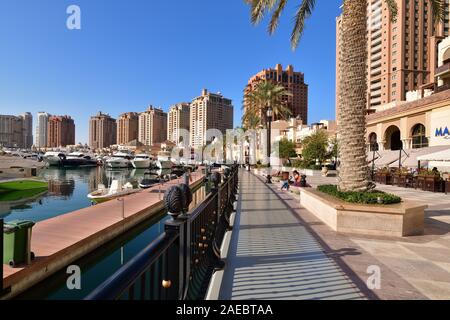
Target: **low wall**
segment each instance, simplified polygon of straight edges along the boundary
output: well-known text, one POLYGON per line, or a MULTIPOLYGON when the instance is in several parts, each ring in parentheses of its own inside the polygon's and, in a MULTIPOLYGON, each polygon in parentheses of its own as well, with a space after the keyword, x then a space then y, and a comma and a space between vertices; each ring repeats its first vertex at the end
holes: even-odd
POLYGON ((424 210, 428 207, 426 205, 410 202, 403 202, 399 204, 389 205, 369 205, 349 204, 322 193, 314 189, 301 189, 300 203, 304 207, 336 232, 400 237, 424 234, 424 210))

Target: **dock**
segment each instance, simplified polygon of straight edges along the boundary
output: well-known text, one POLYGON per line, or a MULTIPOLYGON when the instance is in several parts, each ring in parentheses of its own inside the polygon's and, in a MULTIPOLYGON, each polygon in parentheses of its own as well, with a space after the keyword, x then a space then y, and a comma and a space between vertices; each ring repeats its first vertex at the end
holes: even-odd
MULTIPOLYGON (((32 233, 31 250, 35 253, 36 259, 29 265, 16 268, 12 268, 7 265, 3 265, 4 279, 4 288, 10 288, 10 293, 0 298, 1 299, 10 299, 22 293, 28 289, 89 253, 136 226, 140 223, 147 220, 159 212, 164 208, 163 199, 164 192, 170 187, 184 181, 180 178, 122 198, 125 201, 113 200, 52 218, 38 223, 34 227, 32 233)), ((204 177, 200 169, 191 174, 190 188, 197 188, 203 181, 204 177)))

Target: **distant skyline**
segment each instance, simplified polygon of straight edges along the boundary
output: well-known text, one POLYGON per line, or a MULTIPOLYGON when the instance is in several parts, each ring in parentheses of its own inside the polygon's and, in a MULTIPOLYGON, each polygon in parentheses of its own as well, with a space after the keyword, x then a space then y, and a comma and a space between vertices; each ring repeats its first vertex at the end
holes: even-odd
POLYGON ((0 52, 0 114, 32 113, 35 127, 37 112, 42 111, 57 115, 71 115, 76 123, 76 142, 88 143, 90 117, 101 111, 117 118, 119 114, 130 111, 143 112, 150 105, 161 107, 167 112, 171 105, 181 102, 188 102, 200 95, 203 88, 220 93, 234 101, 234 126, 240 125, 243 91, 249 78, 263 69, 273 67, 279 62, 284 67, 291 63, 297 71, 305 73, 305 81, 309 86, 309 123, 335 118, 335 19, 339 14, 340 1, 319 1, 313 16, 308 20, 305 35, 296 52, 291 51, 289 41, 292 19, 296 3, 291 3, 276 34, 270 38, 266 31, 266 24, 255 27, 250 23, 248 6, 241 0, 152 1, 140 0, 129 1, 85 0, 38 0, 34 1, 16 0, 4 0, 0 12, 0 36, 3 48, 0 52), (81 30, 67 30, 67 7, 74 4, 81 8, 81 30))

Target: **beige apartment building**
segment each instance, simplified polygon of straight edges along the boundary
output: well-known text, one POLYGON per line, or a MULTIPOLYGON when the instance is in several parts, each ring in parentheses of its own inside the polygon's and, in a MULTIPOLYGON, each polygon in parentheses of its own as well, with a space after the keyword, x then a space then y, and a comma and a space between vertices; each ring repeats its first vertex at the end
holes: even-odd
POLYGON ((148 110, 139 114, 138 137, 139 142, 146 146, 153 146, 154 144, 161 143, 167 140, 167 114, 162 109, 149 106, 148 110))
POLYGON ((124 145, 130 142, 138 139, 139 114, 135 112, 129 112, 127 113, 121 114, 117 120, 117 144, 124 145))
MULTIPOLYGON (((396 21, 392 22, 385 0, 368 0, 368 59, 367 63, 368 81, 367 104, 368 112, 372 113, 375 107, 392 102, 405 101, 407 91, 435 89, 435 72, 438 63, 437 52, 439 42, 445 37, 449 35, 449 1, 445 0, 445 22, 435 25, 432 15, 432 9, 428 0, 397 0, 398 14, 396 21)), ((336 19, 336 37, 337 41, 336 58, 337 79, 336 86, 336 106, 339 94, 338 81, 340 74, 339 62, 341 38, 341 16, 336 19)))
POLYGON ((220 93, 215 94, 208 92, 208 90, 204 89, 201 96, 196 98, 191 102, 190 111, 190 145, 193 147, 202 147, 213 140, 215 136, 207 136, 207 131, 211 129, 219 130, 224 136, 227 129, 233 129, 233 109, 232 100, 226 98, 220 93))
MULTIPOLYGON (((180 103, 175 105, 171 106, 168 115, 168 125, 167 123, 168 130, 167 134, 168 140, 172 142, 177 144, 181 142, 180 130, 185 130, 190 131, 190 103, 180 103)), ((185 141, 185 143, 189 144, 189 141, 185 141)))
POLYGON ((117 124, 115 119, 106 114, 100 112, 95 116, 91 117, 89 123, 89 144, 90 148, 95 149, 100 149, 107 148, 117 143, 117 124))
POLYGON ((260 81, 266 80, 271 80, 283 86, 292 93, 292 96, 287 96, 283 98, 287 106, 291 112, 291 117, 300 118, 304 124, 308 124, 308 86, 304 81, 304 74, 300 72, 295 72, 294 67, 290 65, 284 70, 282 64, 277 64, 275 68, 264 69, 252 77, 250 79, 245 89, 246 94, 254 90, 256 86, 260 81))
POLYGON ((75 127, 74 120, 69 116, 50 116, 48 120, 47 133, 48 134, 47 141, 47 147, 51 148, 64 147, 68 145, 75 145, 75 127))
POLYGON ((0 146, 11 147, 23 147, 23 121, 21 117, 10 115, 0 115, 0 146))

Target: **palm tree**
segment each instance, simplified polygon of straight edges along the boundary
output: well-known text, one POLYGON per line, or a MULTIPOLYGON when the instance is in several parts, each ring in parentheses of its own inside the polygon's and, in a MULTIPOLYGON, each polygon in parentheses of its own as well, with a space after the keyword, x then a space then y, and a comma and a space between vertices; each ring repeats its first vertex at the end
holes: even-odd
POLYGON ((259 115, 252 111, 246 111, 243 116, 242 119, 242 123, 246 124, 245 125, 245 129, 257 129, 261 124, 261 119, 259 115))
POLYGON ((261 118, 261 116, 266 114, 266 108, 272 108, 274 117, 276 119, 287 119, 291 114, 290 110, 283 99, 284 98, 292 95, 292 93, 284 87, 266 79, 259 82, 258 83, 253 91, 247 92, 244 96, 244 110, 245 110, 243 118, 247 128, 251 126, 255 127, 259 125, 263 122, 266 124, 265 116, 261 118))
MULTIPOLYGON (((366 155, 366 104, 367 80, 366 75, 367 53, 367 41, 366 37, 367 25, 367 0, 344 0, 342 17, 340 67, 343 71, 339 80, 340 94, 338 98, 339 115, 338 116, 339 130, 338 134, 340 163, 339 170, 339 188, 343 191, 365 191, 373 186, 369 181, 369 173, 366 155)), ((288 0, 243 0, 251 6, 251 22, 258 25, 267 13, 273 13, 269 24, 268 31, 271 35, 277 28, 280 17, 286 6, 288 0)), ((305 27, 305 20, 311 15, 317 0, 298 0, 299 5, 295 15, 294 26, 291 36, 291 45, 293 50, 297 48, 305 27)), ((443 0, 428 0, 431 6, 436 23, 442 21, 445 13, 443 0)), ((391 19, 395 20, 397 13, 397 5, 395 0, 385 0, 391 13, 391 19)))

